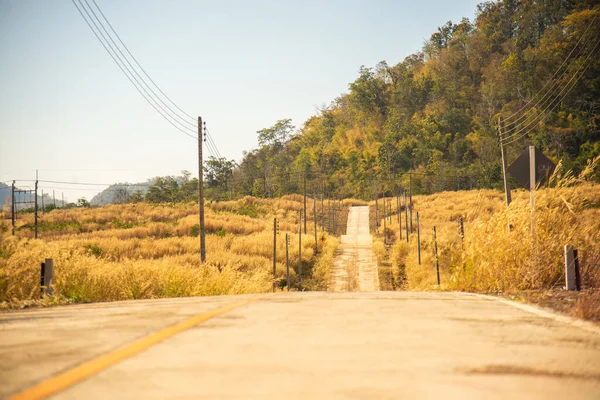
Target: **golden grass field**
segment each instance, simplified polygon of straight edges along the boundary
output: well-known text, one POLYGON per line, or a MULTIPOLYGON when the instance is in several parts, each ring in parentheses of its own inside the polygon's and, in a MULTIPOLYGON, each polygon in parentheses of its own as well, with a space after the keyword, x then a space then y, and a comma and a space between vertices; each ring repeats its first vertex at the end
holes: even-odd
MULTIPOLYGON (((3 308, 17 307, 32 303, 40 305, 150 298, 266 292, 272 290, 273 218, 278 217, 280 230, 277 245, 277 287, 281 290, 285 285, 285 232, 290 234, 290 261, 291 289, 297 288, 299 210, 303 209, 302 196, 293 195, 274 200, 246 197, 237 201, 215 202, 206 205, 206 237, 207 261, 204 265, 199 262, 198 204, 153 205, 144 203, 50 211, 40 218, 38 241, 32 238, 33 214, 19 215, 16 235, 12 236, 6 211, 0 232, 0 302, 3 308), (46 258, 54 258, 56 297, 40 300, 40 264, 46 258)), ((312 202, 309 202, 308 235, 302 236, 303 288, 309 290, 325 290, 332 257, 339 240, 318 228, 319 252, 315 257, 312 202)))
MULTIPOLYGON (((290 233, 291 290, 297 290, 299 212, 303 207, 303 197, 292 194, 277 200, 247 197, 234 201, 214 202, 206 205, 207 263, 199 262, 198 204, 155 205, 144 203, 52 211, 40 217, 39 240, 32 239, 33 214, 19 214, 16 235, 12 237, 5 210, 0 225, 0 308, 20 307, 30 304, 40 305, 150 298, 267 292, 272 288, 273 217, 279 220, 276 284, 279 291, 285 289, 285 233, 290 233), (40 263, 46 258, 54 258, 56 296, 40 300, 40 263)), ((529 191, 513 190, 513 203, 506 208, 503 192, 491 190, 444 192, 426 196, 413 196, 414 216, 419 212, 421 239, 421 264, 417 259, 416 220, 407 244, 405 234, 405 215, 401 220, 403 233, 400 241, 397 214, 386 222, 386 246, 383 239, 383 221, 374 236, 374 250, 378 258, 382 290, 451 290, 493 293, 548 289, 564 286, 564 245, 569 244, 578 249, 584 288, 600 288, 600 186, 586 180, 600 161, 598 156, 578 178, 561 171, 560 165, 548 185, 536 191, 535 241, 531 236, 529 191), (441 285, 437 285, 432 233, 434 225, 437 230, 437 240, 441 285), (464 242, 459 235, 458 221, 462 216, 464 223, 464 242)), ((322 231, 320 206, 317 202, 319 255, 314 254, 313 205, 308 201, 308 234, 302 240, 303 290, 327 290, 329 271, 339 238, 322 231)), ((348 206, 367 204, 359 200, 347 199, 339 203, 337 234, 344 234, 348 206)), ((389 201, 395 215, 397 199, 380 199, 379 206, 389 201)))
MULTIPOLYGON (((403 240, 398 240, 399 234, 398 216, 393 216, 391 224, 387 222, 387 247, 383 243, 383 222, 375 239, 374 248, 382 268, 382 282, 387 281, 388 289, 473 291, 480 292, 502 292, 552 288, 564 286, 564 246, 568 244, 578 248, 584 288, 600 288, 600 185, 585 181, 598 161, 598 157, 578 178, 568 173, 560 176, 560 165, 550 181, 550 187, 540 188, 535 192, 535 239, 532 239, 530 227, 530 198, 528 190, 514 190, 512 204, 507 209, 503 192, 490 190, 443 192, 428 196, 413 196, 414 212, 419 212, 421 236, 421 265, 417 259, 417 245, 416 222, 413 222, 414 231, 406 243, 404 214, 402 220, 403 240), (437 286, 432 229, 436 226, 441 285, 437 286), (464 223, 464 243, 459 235, 458 222, 462 216, 464 223)), ((396 209, 396 199, 387 199, 392 202, 394 214, 396 209)))

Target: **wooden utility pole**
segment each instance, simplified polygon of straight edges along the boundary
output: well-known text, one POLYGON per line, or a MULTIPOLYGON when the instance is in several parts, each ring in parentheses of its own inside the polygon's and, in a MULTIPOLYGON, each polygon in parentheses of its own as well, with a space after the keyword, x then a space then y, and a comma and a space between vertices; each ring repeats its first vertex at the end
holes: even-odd
POLYGON ((56 203, 55 192, 53 189, 53 205, 55 209, 56 207, 56 203))
POLYGON ((497 132, 498 138, 498 143, 500 147, 501 152, 502 166, 504 185, 505 193, 505 199, 508 208, 512 200, 511 195, 511 190, 507 175, 507 161, 504 148, 502 141, 501 131, 500 118, 498 120, 497 132))
POLYGON ((203 130, 204 126, 201 117, 198 117, 198 164, 199 168, 198 189, 199 213, 199 225, 200 247, 200 259, 203 264, 206 260, 205 238, 204 213, 204 204, 203 181, 203 130))

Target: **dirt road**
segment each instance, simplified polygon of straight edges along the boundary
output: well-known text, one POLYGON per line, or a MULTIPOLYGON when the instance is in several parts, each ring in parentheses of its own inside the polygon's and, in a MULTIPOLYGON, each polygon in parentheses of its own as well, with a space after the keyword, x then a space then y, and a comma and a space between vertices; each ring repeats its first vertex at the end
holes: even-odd
POLYGON ((347 234, 342 236, 341 242, 336 252, 331 270, 331 274, 329 286, 329 291, 337 292, 354 291, 362 291, 371 292, 379 290, 379 283, 377 265, 377 261, 372 248, 372 236, 369 232, 369 206, 350 207, 348 218, 347 227, 347 234))
POLYGON ((37 384, 34 391, 22 392, 23 398, 41 398, 52 393, 55 399, 143 398, 148 399, 190 398, 355 399, 600 399, 600 329, 546 317, 497 300, 458 293, 375 292, 371 293, 314 293, 278 294, 257 300, 257 295, 155 300, 72 306, 0 314, 0 397, 18 393, 37 384))

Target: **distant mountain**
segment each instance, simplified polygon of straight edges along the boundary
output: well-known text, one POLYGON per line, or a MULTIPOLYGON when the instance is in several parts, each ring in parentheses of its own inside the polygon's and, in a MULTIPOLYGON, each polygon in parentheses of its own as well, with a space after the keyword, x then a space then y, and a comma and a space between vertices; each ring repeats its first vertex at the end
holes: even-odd
POLYGON ((118 203, 126 202, 131 195, 139 191, 143 195, 145 195, 149 187, 154 184, 157 178, 150 178, 146 182, 138 183, 120 183, 114 184, 105 189, 93 197, 90 202, 91 205, 99 206, 118 203))

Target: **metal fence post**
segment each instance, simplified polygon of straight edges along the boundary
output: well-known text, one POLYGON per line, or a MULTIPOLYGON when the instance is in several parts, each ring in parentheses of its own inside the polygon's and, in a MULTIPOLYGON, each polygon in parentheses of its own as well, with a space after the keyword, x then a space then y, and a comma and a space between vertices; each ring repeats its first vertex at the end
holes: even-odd
POLYGON ((285 240, 286 238, 286 274, 287 290, 289 293, 290 289, 290 285, 289 268, 289 236, 286 232, 285 240))
POLYGON ((417 238, 417 249, 418 261, 418 265, 422 264, 421 263, 421 253, 420 234, 420 225, 419 214, 420 213, 416 212, 416 218, 417 238))
POLYGON ((434 247, 435 259, 435 263, 437 278, 437 284, 440 285, 440 281, 439 262, 438 256, 437 241, 437 237, 436 228, 434 225, 433 230, 434 247))

